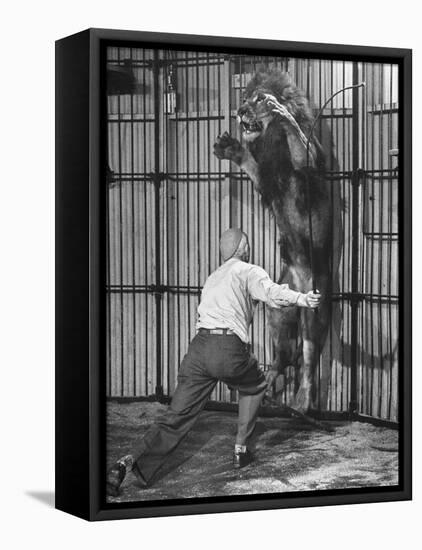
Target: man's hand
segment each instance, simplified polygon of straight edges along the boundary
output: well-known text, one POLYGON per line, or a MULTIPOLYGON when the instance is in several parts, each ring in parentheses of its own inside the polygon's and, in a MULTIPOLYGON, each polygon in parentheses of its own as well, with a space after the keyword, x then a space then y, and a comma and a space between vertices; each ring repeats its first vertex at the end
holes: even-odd
POLYGON ((317 290, 315 294, 313 291, 309 291, 308 293, 304 294, 301 293, 298 299, 297 304, 298 306, 303 307, 314 309, 319 307, 321 300, 321 295, 317 290))

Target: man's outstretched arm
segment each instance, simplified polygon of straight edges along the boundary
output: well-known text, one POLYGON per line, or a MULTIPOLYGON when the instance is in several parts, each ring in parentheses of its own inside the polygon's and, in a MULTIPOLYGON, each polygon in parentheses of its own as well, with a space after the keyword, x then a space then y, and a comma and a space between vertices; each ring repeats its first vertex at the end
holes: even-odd
POLYGON ((306 294, 290 289, 289 284, 284 284, 280 285, 273 282, 265 270, 257 266, 252 266, 247 278, 248 290, 253 299, 261 301, 267 304, 271 307, 279 308, 294 305, 301 307, 316 308, 320 305, 321 294, 310 291, 306 294))

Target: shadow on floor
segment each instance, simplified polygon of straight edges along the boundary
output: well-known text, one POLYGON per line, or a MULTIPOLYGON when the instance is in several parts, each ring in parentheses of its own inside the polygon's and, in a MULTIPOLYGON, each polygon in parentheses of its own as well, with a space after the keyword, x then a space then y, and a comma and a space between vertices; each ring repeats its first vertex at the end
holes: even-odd
POLYGON ((51 491, 26 491, 26 495, 34 499, 51 508, 54 508, 55 504, 55 493, 51 491))

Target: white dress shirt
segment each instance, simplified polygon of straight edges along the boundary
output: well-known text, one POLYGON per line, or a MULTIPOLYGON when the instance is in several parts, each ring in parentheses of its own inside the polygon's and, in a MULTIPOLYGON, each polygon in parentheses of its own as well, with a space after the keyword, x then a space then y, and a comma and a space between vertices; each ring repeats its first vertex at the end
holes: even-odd
POLYGON ((248 330, 258 301, 264 302, 271 307, 278 308, 296 304, 300 293, 290 289, 288 284, 279 285, 273 282, 265 270, 256 265, 245 262, 237 258, 230 258, 208 277, 202 290, 200 304, 198 308, 198 314, 197 329, 204 328, 212 329, 219 328, 231 329, 245 344, 249 342, 248 330))

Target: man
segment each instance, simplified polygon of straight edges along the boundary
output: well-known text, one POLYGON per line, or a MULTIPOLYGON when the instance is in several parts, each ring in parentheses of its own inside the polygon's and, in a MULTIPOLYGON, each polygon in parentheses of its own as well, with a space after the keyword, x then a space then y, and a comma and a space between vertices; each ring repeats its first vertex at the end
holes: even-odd
POLYGON ((250 248, 247 235, 239 229, 229 229, 221 235, 220 250, 224 263, 208 277, 203 288, 198 312, 197 333, 192 341, 179 369, 177 386, 168 410, 163 419, 152 425, 139 443, 133 455, 128 455, 117 461, 107 474, 107 495, 116 496, 127 473, 131 468, 141 484, 146 486, 166 459, 192 427, 218 381, 222 381, 239 393, 238 427, 233 458, 234 468, 242 468, 251 462, 252 456, 247 447, 247 442, 255 427, 258 411, 267 386, 263 372, 258 367, 257 360, 250 352, 248 331, 257 301, 263 301, 273 308, 295 305, 303 307, 316 308, 320 302, 320 295, 312 292, 305 294, 291 290, 287 284, 277 285, 261 267, 249 263, 250 248))

